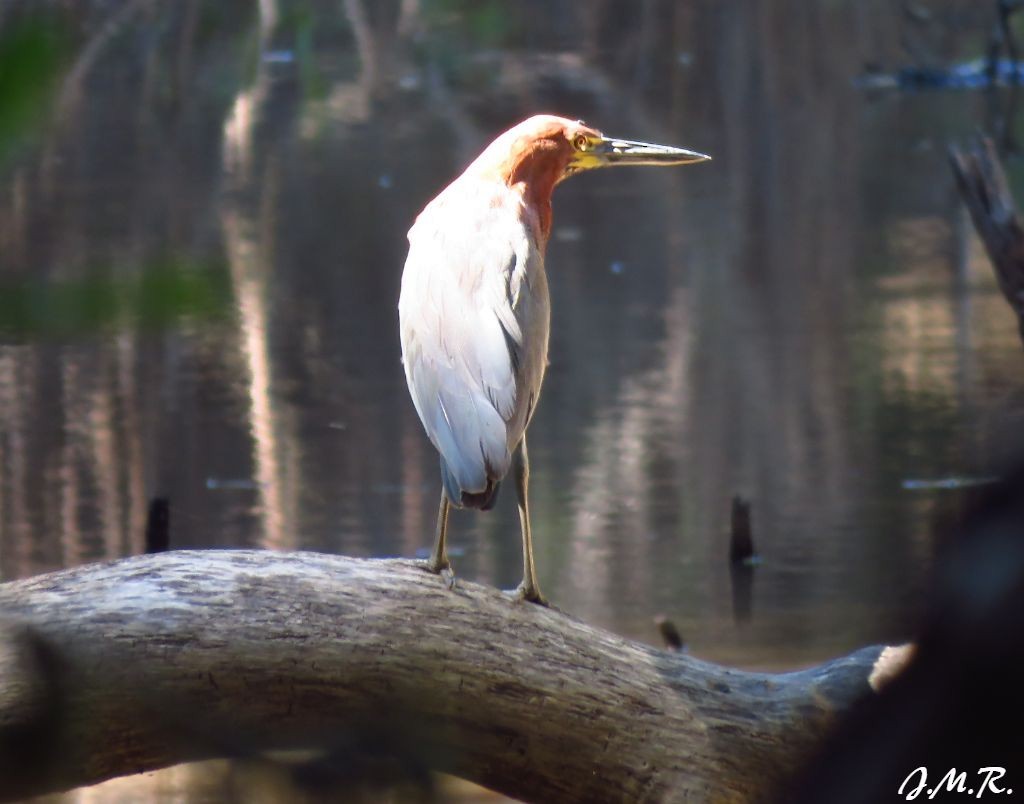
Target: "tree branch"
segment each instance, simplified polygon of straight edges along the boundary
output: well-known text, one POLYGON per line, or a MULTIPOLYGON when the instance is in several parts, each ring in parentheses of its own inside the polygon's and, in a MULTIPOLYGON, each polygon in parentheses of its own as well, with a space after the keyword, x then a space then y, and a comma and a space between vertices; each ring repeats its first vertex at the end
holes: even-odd
POLYGON ((842 710, 871 689, 869 678, 884 651, 877 646, 802 672, 772 675, 737 671, 628 641, 552 610, 517 601, 494 589, 460 581, 453 592, 415 561, 361 560, 320 554, 247 551, 168 552, 72 569, 0 585, 0 797, 19 798, 200 758, 246 755, 280 748, 373 745, 432 769, 443 770, 520 798, 566 801, 749 799, 784 779, 842 710))
POLYGON ((970 213, 973 222, 991 260, 1003 295, 1017 316, 1021 337, 1024 341, 1024 227, 1015 205, 1006 175, 992 141, 982 137, 978 142, 964 148, 950 147, 950 159, 959 193, 970 213))

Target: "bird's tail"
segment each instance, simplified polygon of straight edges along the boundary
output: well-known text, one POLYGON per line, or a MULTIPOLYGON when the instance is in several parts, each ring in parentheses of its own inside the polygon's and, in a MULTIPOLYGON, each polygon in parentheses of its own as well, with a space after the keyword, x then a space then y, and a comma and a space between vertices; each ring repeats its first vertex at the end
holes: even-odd
POLYGON ((501 481, 488 478, 486 488, 480 492, 464 492, 442 456, 440 460, 442 478, 445 491, 450 503, 461 508, 472 508, 486 511, 492 509, 496 502, 501 481))

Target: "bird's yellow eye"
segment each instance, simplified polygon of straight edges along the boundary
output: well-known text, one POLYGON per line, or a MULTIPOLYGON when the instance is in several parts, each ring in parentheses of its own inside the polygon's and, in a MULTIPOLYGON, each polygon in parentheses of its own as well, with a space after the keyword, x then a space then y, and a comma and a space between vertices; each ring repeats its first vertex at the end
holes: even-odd
POLYGON ((576 150, 581 151, 585 151, 589 146, 589 141, 585 135, 580 134, 575 137, 573 144, 576 150))

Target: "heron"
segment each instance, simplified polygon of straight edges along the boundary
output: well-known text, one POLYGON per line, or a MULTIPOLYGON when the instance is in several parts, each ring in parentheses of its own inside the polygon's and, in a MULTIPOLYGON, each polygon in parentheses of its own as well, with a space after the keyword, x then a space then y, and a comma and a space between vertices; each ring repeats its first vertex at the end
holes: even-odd
POLYGON ((582 122, 551 115, 537 115, 502 133, 453 181, 425 206, 408 233, 409 249, 402 277, 399 305, 400 335, 405 375, 414 406, 432 444, 440 454, 441 492, 434 543, 427 568, 455 583, 446 547, 450 507, 491 510, 501 483, 511 469, 515 481, 523 549, 523 579, 516 592, 524 600, 547 604, 537 582, 528 505, 529 464, 526 431, 537 405, 547 363, 550 311, 544 256, 552 225, 552 192, 567 177, 600 167, 639 165, 684 165, 709 160, 710 156, 682 148, 611 138, 582 122))

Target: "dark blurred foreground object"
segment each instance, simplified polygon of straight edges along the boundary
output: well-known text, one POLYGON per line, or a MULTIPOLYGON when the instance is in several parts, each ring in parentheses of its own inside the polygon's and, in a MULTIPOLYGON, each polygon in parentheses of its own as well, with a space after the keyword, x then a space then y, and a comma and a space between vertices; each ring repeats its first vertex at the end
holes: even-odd
POLYGON ((989 138, 980 138, 977 142, 962 148, 954 146, 950 148, 950 157, 959 192, 967 207, 992 263, 1001 289, 1007 301, 1017 316, 1021 337, 1024 342, 1024 230, 995 147, 989 138))
MULTIPOLYGON (((798 804, 827 801, 837 804, 903 800, 920 786, 927 799, 929 790, 965 799, 1015 788, 1024 793, 1024 731, 1019 727, 1024 711, 1024 686, 1020 681, 1024 667, 1024 464, 994 486, 981 488, 954 536, 941 538, 930 603, 919 641, 906 668, 876 696, 865 699, 853 709, 795 785, 777 799, 798 804)), ((1015 313, 1024 341, 1024 230, 993 143, 986 137, 965 148, 951 147, 950 156, 958 188, 994 266, 1001 290, 1015 313)))
POLYGON ((148 510, 145 534, 145 553, 157 553, 167 551, 170 546, 170 503, 168 498, 162 497, 156 497, 151 500, 148 510))
POLYGON ((1020 683, 1024 673, 1024 469, 1023 465, 1003 482, 978 493, 980 499, 970 508, 957 535, 946 540, 937 560, 930 603, 919 642, 906 669, 875 695, 856 705, 795 787, 777 799, 788 804, 860 804, 905 799, 924 780, 924 791, 942 786, 938 799, 997 798, 995 788, 985 787, 988 796, 977 795, 986 783, 983 768, 1004 769, 1005 777, 994 771, 988 776, 999 791, 1008 788, 1024 795, 1024 684, 1020 683), (966 773, 962 786, 953 781, 960 794, 948 793, 942 778, 952 768, 966 773), (903 796, 896 794, 906 781, 903 796), (925 767, 927 777, 916 771, 925 767))

